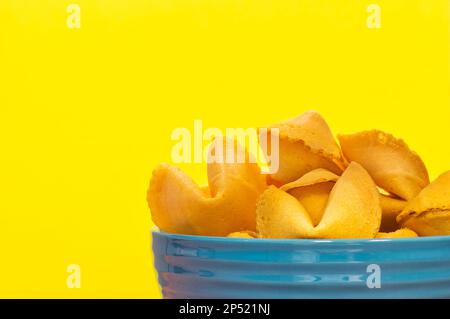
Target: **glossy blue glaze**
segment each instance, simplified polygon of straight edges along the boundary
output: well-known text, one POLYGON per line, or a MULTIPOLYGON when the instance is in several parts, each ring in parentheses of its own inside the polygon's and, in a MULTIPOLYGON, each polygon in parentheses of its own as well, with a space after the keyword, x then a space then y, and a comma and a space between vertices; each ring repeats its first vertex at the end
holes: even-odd
POLYGON ((350 240, 309 240, 305 239, 289 240, 252 239, 178 235, 154 231, 153 236, 153 247, 155 266, 158 272, 160 284, 164 298, 358 298, 450 298, 450 236, 397 239, 350 240), (379 265, 381 272, 381 288, 368 288, 367 282, 372 272, 367 272, 367 267, 372 264, 379 265))

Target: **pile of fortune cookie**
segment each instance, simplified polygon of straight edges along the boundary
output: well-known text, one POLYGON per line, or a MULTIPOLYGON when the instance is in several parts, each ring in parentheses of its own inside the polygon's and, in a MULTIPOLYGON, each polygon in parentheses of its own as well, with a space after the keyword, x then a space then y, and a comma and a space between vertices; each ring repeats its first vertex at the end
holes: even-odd
POLYGON ((316 111, 309 111, 297 117, 271 126, 279 131, 279 168, 277 172, 269 175, 262 174, 257 163, 228 163, 210 162, 207 168, 208 186, 202 187, 177 167, 163 163, 154 169, 147 195, 153 221, 162 231, 178 234, 251 238, 315 239, 386 238, 450 235, 450 171, 445 172, 430 183, 428 172, 421 158, 402 140, 380 130, 372 130, 337 136, 338 144, 325 120, 316 111))

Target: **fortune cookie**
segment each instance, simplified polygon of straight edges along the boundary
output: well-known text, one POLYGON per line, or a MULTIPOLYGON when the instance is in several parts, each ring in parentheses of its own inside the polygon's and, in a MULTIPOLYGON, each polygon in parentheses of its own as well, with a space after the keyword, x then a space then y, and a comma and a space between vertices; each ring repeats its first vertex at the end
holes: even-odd
MULTIPOLYGON (((352 162, 333 186, 328 198, 322 218, 315 227, 309 213, 299 200, 286 192, 273 186, 265 190, 257 204, 257 230, 261 238, 374 238, 379 230, 381 219, 381 211, 378 191, 374 182, 362 166, 357 163, 352 162)), ((319 173, 315 171, 314 175, 319 173)))
POLYGON ((377 185, 390 194, 390 196, 380 194, 380 201, 383 213, 382 223, 381 227, 382 231, 390 232, 398 228, 396 221, 396 217, 406 205, 407 201, 415 197, 429 182, 428 172, 423 162, 419 156, 408 147, 404 141, 396 138, 390 134, 377 130, 371 130, 348 135, 337 135, 345 158, 350 161, 355 161, 361 164, 369 173, 377 185))
POLYGON ((397 221, 403 226, 411 229, 421 236, 450 235, 450 170, 441 175, 424 189, 412 200, 408 204, 401 214, 397 216, 397 221))
POLYGON ((382 210, 382 219, 380 229, 380 231, 385 232, 393 232, 399 228, 396 218, 403 210, 406 207, 407 203, 406 201, 391 195, 380 194, 380 202, 382 210))
POLYGON ((230 234, 227 235, 227 237, 234 238, 258 238, 258 236, 256 232, 250 231, 242 231, 238 232, 234 232, 230 234))
POLYGON ((409 148, 405 142, 392 136, 393 135, 377 130, 373 130, 347 135, 338 135, 342 151, 347 160, 351 161, 355 161, 362 165, 369 173, 377 185, 386 191, 404 200, 409 200, 415 197, 429 182, 428 172, 423 162, 419 156, 409 148))
MULTIPOLYGON (((246 161, 242 163, 226 163, 218 161, 208 163, 208 188, 201 188, 187 175, 179 169, 168 164, 160 164, 153 172, 147 196, 148 201, 154 223, 162 230, 167 232, 196 235, 225 236, 231 233, 246 230, 254 231, 256 226, 255 212, 257 199, 266 187, 265 178, 260 174, 260 170, 257 164, 246 161)), ((223 140, 216 140, 211 147, 209 156, 214 156, 220 153, 225 155, 223 140), (223 152, 217 152, 220 148, 223 152)), ((235 144, 236 151, 242 151, 240 145, 235 144)))
POLYGON ((342 158, 340 149, 334 138, 330 128, 320 114, 314 111, 308 111, 295 118, 270 126, 269 129, 275 128, 279 129, 279 170, 275 173, 270 175, 270 179, 272 183, 278 186, 294 181, 313 169, 320 168, 324 168, 336 174, 341 174, 345 165, 342 158))
POLYGON ((402 228, 395 231, 386 233, 387 232, 379 232, 376 236, 376 238, 401 238, 418 237, 418 235, 413 231, 407 228, 402 228))

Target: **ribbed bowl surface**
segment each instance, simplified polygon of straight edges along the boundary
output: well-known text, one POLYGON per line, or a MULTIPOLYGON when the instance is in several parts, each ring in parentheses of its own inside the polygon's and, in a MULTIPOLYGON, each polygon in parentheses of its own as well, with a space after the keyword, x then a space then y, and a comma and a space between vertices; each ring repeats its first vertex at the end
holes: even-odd
POLYGON ((153 236, 153 249, 156 267, 162 292, 165 298, 355 298, 450 298, 450 236, 397 239, 350 240, 309 240, 305 239, 291 240, 251 239, 177 235, 154 231, 153 236))

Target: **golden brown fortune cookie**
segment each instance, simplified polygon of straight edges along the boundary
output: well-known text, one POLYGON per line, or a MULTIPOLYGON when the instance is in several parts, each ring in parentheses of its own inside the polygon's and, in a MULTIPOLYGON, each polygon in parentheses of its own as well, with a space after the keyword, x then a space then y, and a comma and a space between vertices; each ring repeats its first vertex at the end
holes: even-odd
POLYGON ((238 232, 234 232, 227 235, 227 237, 232 238, 248 238, 246 239, 254 238, 258 238, 258 236, 256 232, 252 231, 242 231, 238 232))
POLYGON ((261 196, 257 206, 257 229, 260 237, 265 238, 374 238, 378 232, 381 220, 381 211, 378 192, 376 186, 370 176, 361 165, 352 162, 337 181, 331 191, 320 223, 315 227, 307 210, 295 197, 271 185, 261 196))
POLYGON ((397 216, 397 221, 403 226, 411 229, 421 236, 450 235, 450 170, 441 175, 435 180, 421 191, 418 196, 411 200, 401 214, 397 216))
POLYGON ((377 185, 386 191, 404 200, 409 200, 415 197, 429 182, 428 172, 423 162, 419 156, 408 147, 404 141, 396 138, 390 134, 377 130, 373 130, 347 135, 338 135, 342 151, 347 160, 351 161, 355 161, 362 165, 369 173, 372 177, 377 185))
POLYGON ((377 130, 371 130, 348 135, 338 135, 342 151, 347 160, 358 162, 367 170, 374 180, 377 185, 389 193, 390 196, 380 194, 380 200, 383 212, 383 216, 381 229, 388 232, 397 229, 396 217, 406 205, 407 201, 415 197, 429 182, 428 172, 423 162, 419 156, 409 148, 405 142, 396 138, 390 134, 377 130))
POLYGON ((297 117, 271 126, 269 128, 279 128, 279 170, 270 176, 272 183, 279 186, 296 180, 311 170, 318 168, 324 168, 336 174, 341 174, 345 165, 342 158, 340 149, 329 127, 320 114, 314 111, 308 111, 297 117))
POLYGON ((313 225, 317 226, 321 220, 327 204, 330 193, 335 183, 339 178, 339 176, 323 168, 319 168, 307 173, 297 180, 293 182, 283 185, 280 189, 287 192, 296 198, 303 206, 310 215, 313 225))
POLYGON ((402 228, 392 232, 379 232, 376 236, 376 238, 405 238, 418 237, 418 235, 413 231, 407 228, 402 228))
MULTIPOLYGON (((255 230, 255 217, 256 201, 266 187, 265 178, 260 174, 260 170, 257 164, 245 162, 246 163, 208 163, 208 188, 201 188, 187 175, 179 169, 168 164, 161 164, 154 170, 150 184, 147 197, 153 221, 161 230, 172 233, 218 236, 225 236, 233 232, 245 230, 255 230)), ((219 143, 212 144, 212 149, 218 149, 219 143)), ((238 144, 237 148, 242 151, 238 144)))
POLYGON ((380 194, 380 202, 383 214, 380 229, 380 231, 385 232, 393 232, 399 228, 396 218, 402 211, 407 205, 407 201, 401 199, 391 195, 380 194))

